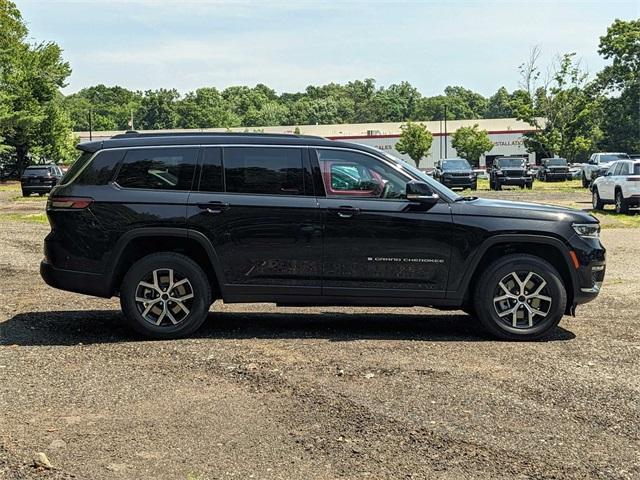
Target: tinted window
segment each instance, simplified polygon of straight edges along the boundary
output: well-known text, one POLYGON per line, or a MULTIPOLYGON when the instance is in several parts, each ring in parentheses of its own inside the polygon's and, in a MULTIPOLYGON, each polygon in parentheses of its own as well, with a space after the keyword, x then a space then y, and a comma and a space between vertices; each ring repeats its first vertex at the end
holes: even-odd
POLYGON ((458 159, 454 160, 447 160, 443 161, 444 170, 467 170, 471 168, 469 163, 463 159, 458 159))
POLYGON ((383 198, 393 199, 404 198, 408 179, 395 168, 373 157, 355 152, 350 151, 317 149, 318 158, 327 196, 345 196, 383 198))
POLYGON ((613 170, 612 175, 620 175, 622 164, 618 163, 617 163, 612 167, 611 167, 613 170))
POLYGON ((73 179, 77 174, 86 164, 89 161, 93 154, 87 152, 83 152, 70 167, 67 172, 62 178, 61 183, 67 183, 73 179))
POLYGON ((600 158, 600 162, 610 162, 622 159, 629 159, 628 155, 624 154, 609 154, 607 155, 601 155, 600 158))
POLYGON ((83 185, 104 185, 112 180, 115 166, 119 163, 125 151, 119 150, 105 150, 98 153, 88 165, 83 169, 74 182, 74 184, 83 185))
POLYGON ((223 192, 223 185, 221 148, 205 148, 204 152, 200 182, 200 191, 215 192, 223 192))
POLYGON ((117 177, 117 182, 120 186, 128 188, 157 189, 164 190, 190 190, 196 165, 197 148, 158 148, 156 149, 135 149, 127 152, 117 177))
POLYGON ((547 160, 547 165, 550 166, 565 166, 567 163, 565 159, 559 158, 553 158, 555 159, 551 159, 547 160))
POLYGON ((225 148, 224 154, 226 192, 280 195, 296 195, 304 193, 302 156, 302 150, 294 148, 263 148, 259 147, 251 148, 240 147, 236 148, 225 148))
POLYGON ((524 166, 524 160, 522 159, 498 159, 497 164, 499 168, 520 168, 524 166))
POLYGON ((640 163, 636 163, 635 165, 634 163, 634 169, 633 174, 636 175, 640 175, 640 163))

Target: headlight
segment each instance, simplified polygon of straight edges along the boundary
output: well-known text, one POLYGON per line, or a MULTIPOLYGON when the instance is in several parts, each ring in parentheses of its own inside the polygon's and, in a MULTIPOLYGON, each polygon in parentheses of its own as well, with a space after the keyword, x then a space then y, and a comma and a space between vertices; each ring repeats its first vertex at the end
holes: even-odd
POLYGON ((497 170, 496 173, 498 175, 503 175, 503 172, 501 170, 497 170))
POLYGON ((600 224, 596 223, 590 223, 588 224, 572 224, 573 228, 578 235, 584 238, 599 238, 600 228, 600 224))

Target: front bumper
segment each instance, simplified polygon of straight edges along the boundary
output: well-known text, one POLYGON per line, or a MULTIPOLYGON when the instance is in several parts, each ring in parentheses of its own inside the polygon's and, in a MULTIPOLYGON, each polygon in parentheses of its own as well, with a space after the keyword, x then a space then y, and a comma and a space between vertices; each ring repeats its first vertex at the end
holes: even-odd
POLYGON ((530 177, 508 177, 502 176, 504 177, 496 177, 498 182, 503 185, 515 185, 519 186, 524 185, 529 185, 533 183, 533 179, 530 177))
POLYGON ((448 178, 444 177, 442 179, 442 184, 450 188, 469 188, 477 186, 477 177, 470 178, 468 177, 452 177, 448 178))
POLYGON ((570 173, 560 172, 545 172, 547 173, 543 174, 543 178, 545 178, 548 180, 564 180, 571 179, 571 175, 570 173))

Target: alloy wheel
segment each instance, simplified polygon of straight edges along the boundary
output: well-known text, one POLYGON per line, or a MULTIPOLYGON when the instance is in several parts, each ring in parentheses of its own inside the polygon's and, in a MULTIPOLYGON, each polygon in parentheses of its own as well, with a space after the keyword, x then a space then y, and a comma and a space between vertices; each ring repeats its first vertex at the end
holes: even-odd
POLYGON ((155 269, 144 277, 138 284, 136 288, 135 299, 137 309, 144 320, 156 326, 175 325, 183 321, 190 313, 194 297, 194 290, 188 278, 182 276, 170 268, 155 269))
POLYGON ((502 321, 514 328, 530 328, 544 320, 551 310, 552 299, 549 295, 548 284, 541 276, 534 272, 528 271, 514 271, 504 276, 498 283, 494 291, 493 301, 495 312, 502 321))

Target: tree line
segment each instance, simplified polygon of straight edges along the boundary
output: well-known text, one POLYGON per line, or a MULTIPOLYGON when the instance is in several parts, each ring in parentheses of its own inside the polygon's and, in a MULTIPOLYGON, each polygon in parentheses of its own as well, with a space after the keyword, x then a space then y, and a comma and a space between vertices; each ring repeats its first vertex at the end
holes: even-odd
POLYGON ((280 93, 265 85, 228 87, 222 90, 212 87, 204 87, 182 95, 175 89, 134 91, 118 86, 96 85, 66 96, 60 92, 72 70, 55 42, 34 43, 29 41, 27 26, 14 2, 0 0, 0 163, 14 162, 20 172, 29 162, 48 161, 64 162, 73 160, 75 142, 72 131, 125 130, 132 127, 139 129, 260 127, 264 126, 388 122, 416 122, 442 119, 446 108, 447 120, 518 117, 536 127, 538 131, 526 135, 525 144, 529 150, 545 156, 559 155, 574 161, 583 159, 593 150, 640 152, 640 20, 616 20, 600 39, 599 52, 609 65, 592 77, 588 76, 573 53, 561 56, 546 70, 538 64, 539 50, 533 49, 528 60, 520 66, 520 87, 511 92, 502 86, 489 98, 460 86, 448 86, 441 95, 425 96, 408 82, 379 87, 374 79, 355 80, 344 84, 331 83, 319 86, 308 86, 304 92, 280 93))

